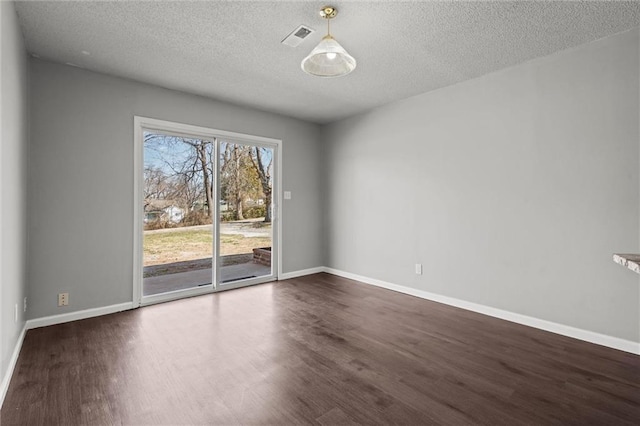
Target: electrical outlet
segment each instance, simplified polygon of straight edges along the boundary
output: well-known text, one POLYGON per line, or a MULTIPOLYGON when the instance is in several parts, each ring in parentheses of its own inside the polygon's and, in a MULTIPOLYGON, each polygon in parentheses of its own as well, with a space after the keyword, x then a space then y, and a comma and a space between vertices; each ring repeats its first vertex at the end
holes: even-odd
POLYGON ((417 263, 416 265, 415 263, 415 273, 418 275, 422 275, 422 264, 417 263))
POLYGON ((67 306, 69 303, 69 293, 60 293, 58 296, 58 305, 59 307, 63 306, 67 306))
POLYGON ((18 305, 16 302, 14 312, 14 322, 18 323, 18 305))
POLYGON ((27 297, 24 297, 23 304, 23 312, 26 312, 27 310, 27 297))

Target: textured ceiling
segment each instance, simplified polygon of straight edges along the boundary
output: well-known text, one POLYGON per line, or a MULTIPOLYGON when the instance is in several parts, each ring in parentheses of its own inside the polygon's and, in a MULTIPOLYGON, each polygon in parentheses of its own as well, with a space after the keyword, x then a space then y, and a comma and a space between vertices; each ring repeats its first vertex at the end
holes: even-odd
POLYGON ((52 61, 75 64, 85 69, 137 80, 321 123, 337 120, 389 102, 446 86, 635 27, 640 25, 640 2, 567 2, 563 1, 441 2, 282 1, 136 2, 43 2, 25 1, 15 4, 30 53, 52 61), (339 15, 332 23, 332 34, 359 61, 356 70, 346 77, 327 79, 308 76, 300 70, 300 62, 324 35, 325 24, 317 13, 326 2, 339 8, 339 15), (296 48, 281 45, 280 41, 301 23, 318 30, 296 48))

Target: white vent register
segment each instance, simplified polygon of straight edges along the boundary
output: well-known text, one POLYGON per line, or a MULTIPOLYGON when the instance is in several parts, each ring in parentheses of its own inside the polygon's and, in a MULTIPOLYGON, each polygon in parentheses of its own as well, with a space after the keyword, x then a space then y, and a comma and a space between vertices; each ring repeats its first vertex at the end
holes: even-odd
POLYGON ((302 41, 315 31, 311 28, 304 25, 300 25, 282 40, 282 44, 293 47, 296 47, 302 43, 302 41))

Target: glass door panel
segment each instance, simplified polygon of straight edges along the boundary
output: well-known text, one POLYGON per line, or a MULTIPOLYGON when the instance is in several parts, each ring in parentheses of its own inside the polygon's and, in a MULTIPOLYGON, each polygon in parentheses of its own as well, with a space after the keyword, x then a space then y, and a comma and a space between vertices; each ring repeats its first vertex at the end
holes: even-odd
POLYGON ((273 230, 272 206, 273 206, 274 147, 255 145, 226 140, 219 140, 218 188, 219 200, 219 237, 218 254, 219 276, 218 281, 222 286, 243 283, 250 284, 257 279, 274 276, 274 268, 272 264, 273 230))
POLYGON ((143 159, 144 164, 143 179, 143 212, 144 216, 143 243, 143 297, 179 291, 191 290, 212 285, 212 275, 214 236, 212 222, 215 215, 215 175, 214 162, 215 140, 209 140, 177 136, 156 131, 143 131, 143 159))

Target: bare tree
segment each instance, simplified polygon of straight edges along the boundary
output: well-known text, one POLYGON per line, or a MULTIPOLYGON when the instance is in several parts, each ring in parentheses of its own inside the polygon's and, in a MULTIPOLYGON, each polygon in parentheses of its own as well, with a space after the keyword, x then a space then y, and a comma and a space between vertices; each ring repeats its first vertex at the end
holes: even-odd
POLYGON ((237 220, 244 220, 243 207, 243 201, 242 186, 240 181, 241 173, 241 149, 237 144, 229 143, 223 143, 224 150, 222 151, 221 166, 221 176, 224 185, 226 201, 232 205, 236 215, 237 220))
POLYGON ((155 198, 179 202, 185 209, 194 213, 193 218, 200 211, 204 211, 210 220, 216 211, 214 193, 216 181, 215 171, 215 161, 219 161, 219 173, 221 193, 235 213, 236 219, 241 220, 245 218, 245 203, 251 200, 257 200, 266 197, 266 222, 271 222, 271 170, 272 158, 264 148, 258 148, 221 140, 219 158, 215 160, 214 155, 217 140, 197 139, 145 132, 145 150, 150 150, 153 166, 148 166, 145 172, 145 195, 153 193, 155 198))
POLYGON ((153 167, 145 167, 144 172, 144 196, 145 200, 150 199, 162 199, 167 197, 170 185, 169 179, 161 169, 153 167))
POLYGON ((215 209, 213 198, 213 141, 200 139, 195 139, 159 134, 145 133, 145 149, 155 150, 158 158, 162 159, 165 168, 171 172, 169 177, 173 180, 175 190, 172 195, 173 200, 180 200, 186 209, 193 210, 201 199, 204 198, 203 206, 207 217, 211 218, 215 209))
POLYGON ((272 191, 272 187, 271 172, 273 160, 273 155, 268 156, 268 162, 265 162, 265 156, 267 148, 257 147, 253 147, 250 157, 253 165, 258 175, 259 179, 265 199, 265 215, 264 222, 270 223, 272 219, 271 213, 272 191))
POLYGON ((211 217, 215 211, 213 199, 213 179, 211 167, 213 150, 212 149, 212 142, 208 140, 194 139, 188 139, 182 138, 182 142, 192 147, 196 158, 197 165, 192 170, 195 168, 201 174, 204 191, 207 217, 211 217))
POLYGON ((244 203, 250 198, 258 198, 261 194, 258 174, 254 168, 251 161, 251 148, 244 145, 226 142, 221 143, 220 164, 221 191, 232 207, 236 215, 236 219, 241 220, 245 218, 244 212, 245 208, 244 203))

